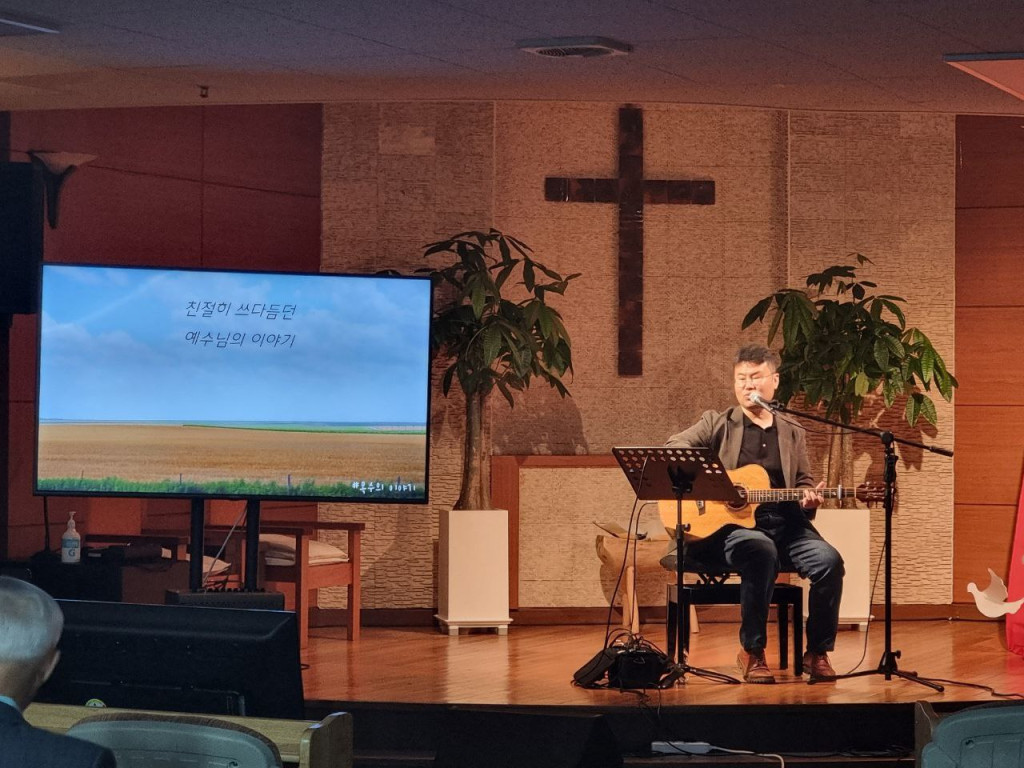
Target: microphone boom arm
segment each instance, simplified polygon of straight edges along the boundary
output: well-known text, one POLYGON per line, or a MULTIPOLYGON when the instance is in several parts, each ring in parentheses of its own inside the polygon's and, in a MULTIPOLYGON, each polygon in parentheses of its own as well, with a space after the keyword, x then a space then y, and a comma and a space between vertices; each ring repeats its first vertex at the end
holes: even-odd
POLYGON ((828 425, 873 436, 883 440, 887 434, 893 442, 926 450, 930 452, 949 457, 953 456, 952 450, 907 439, 897 437, 888 431, 862 427, 847 424, 806 412, 792 409, 776 400, 767 401, 757 392, 749 396, 751 401, 763 406, 774 412, 779 411, 815 421, 828 425))

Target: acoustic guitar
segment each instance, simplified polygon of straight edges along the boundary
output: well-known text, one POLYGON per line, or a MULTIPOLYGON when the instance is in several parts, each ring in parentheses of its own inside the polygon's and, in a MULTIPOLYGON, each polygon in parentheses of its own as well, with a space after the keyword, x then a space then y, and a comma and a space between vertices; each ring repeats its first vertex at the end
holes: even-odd
MULTIPOLYGON (((748 465, 726 472, 744 501, 738 505, 719 501, 701 501, 683 500, 682 505, 682 523, 690 526, 686 535, 689 540, 700 540, 708 537, 726 525, 731 524, 752 529, 756 524, 754 512, 757 506, 762 503, 786 501, 801 501, 805 488, 787 489, 771 489, 767 471, 759 465, 748 465)), ((883 482, 870 481, 860 484, 853 492, 841 486, 836 488, 823 488, 817 491, 826 499, 843 499, 853 497, 862 502, 869 504, 883 502, 885 487, 883 482)), ((658 506, 661 519, 668 532, 674 536, 677 517, 677 502, 673 499, 659 501, 658 506)))

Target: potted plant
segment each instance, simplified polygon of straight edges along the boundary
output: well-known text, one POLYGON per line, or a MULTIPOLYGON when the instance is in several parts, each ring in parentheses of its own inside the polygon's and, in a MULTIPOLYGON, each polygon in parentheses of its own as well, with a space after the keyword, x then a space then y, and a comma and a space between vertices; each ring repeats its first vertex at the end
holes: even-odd
MULTIPOLYGON (((779 400, 785 403, 799 394, 809 406, 821 406, 825 416, 849 425, 860 413, 867 398, 880 396, 885 409, 891 408, 899 398, 906 398, 904 416, 912 427, 922 418, 934 426, 937 421, 936 407, 928 393, 934 389, 948 403, 958 382, 923 331, 907 325, 902 306, 907 300, 897 296, 875 293, 876 283, 857 278, 856 268, 872 261, 861 254, 855 254, 857 265, 835 265, 806 277, 806 289, 785 288, 761 299, 748 312, 742 323, 744 330, 756 322, 768 322, 768 345, 782 332, 779 400)), ((852 432, 833 432, 828 464, 827 481, 830 488, 840 483, 852 465, 852 432)))
POLYGON ((439 301, 431 328, 431 349, 449 362, 442 376, 442 391, 447 397, 456 381, 465 396, 465 431, 461 491, 453 508, 440 514, 438 554, 438 622, 453 636, 462 628, 489 627, 504 635, 510 622, 508 568, 508 510, 491 510, 488 465, 490 451, 482 433, 487 400, 496 389, 513 408, 515 391, 525 390, 535 378, 546 381, 564 397, 569 394, 561 379, 572 371, 571 344, 560 313, 546 302, 551 293, 561 295, 577 274, 563 276, 534 259, 530 248, 516 238, 492 230, 463 232, 425 247, 425 257, 447 256, 446 266, 418 270, 431 274, 437 283, 439 301))
POLYGON ((431 333, 431 350, 450 361, 442 377, 442 391, 446 397, 456 381, 465 396, 465 435, 461 491, 454 509, 489 509, 490 492, 485 465, 490 453, 483 439, 483 420, 487 398, 496 390, 513 407, 513 392, 525 390, 535 377, 549 383, 563 398, 569 394, 561 379, 572 372, 571 343, 559 311, 546 302, 551 294, 563 295, 569 282, 580 274, 562 275, 533 258, 531 249, 519 240, 492 228, 488 231, 466 231, 425 247, 425 257, 448 256, 447 266, 417 270, 431 275, 438 284, 440 302, 434 315, 431 333))

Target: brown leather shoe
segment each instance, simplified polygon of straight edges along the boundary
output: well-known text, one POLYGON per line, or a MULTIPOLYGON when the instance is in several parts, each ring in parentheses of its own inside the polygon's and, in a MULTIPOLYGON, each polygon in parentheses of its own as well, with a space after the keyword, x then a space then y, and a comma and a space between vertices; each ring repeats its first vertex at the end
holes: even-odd
POLYGON ((820 653, 806 652, 803 657, 802 665, 804 673, 809 675, 812 680, 825 680, 836 678, 836 673, 830 663, 827 653, 820 653))
POLYGON ((775 679, 765 660, 764 649, 751 652, 742 649, 737 656, 737 663, 742 674, 744 681, 754 684, 775 684, 775 679))

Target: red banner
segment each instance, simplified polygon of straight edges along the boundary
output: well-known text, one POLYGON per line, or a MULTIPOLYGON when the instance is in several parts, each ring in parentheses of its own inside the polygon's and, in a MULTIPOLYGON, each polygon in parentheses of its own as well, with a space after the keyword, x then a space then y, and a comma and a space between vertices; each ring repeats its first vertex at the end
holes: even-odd
MULTIPOLYGON (((1009 571, 1007 601, 1012 602, 1024 596, 1024 480, 1022 486, 1017 509, 1015 532, 1009 571)), ((1024 657, 1024 606, 1022 609, 1012 614, 1007 614, 1005 623, 1007 646, 1009 650, 1024 657)))

